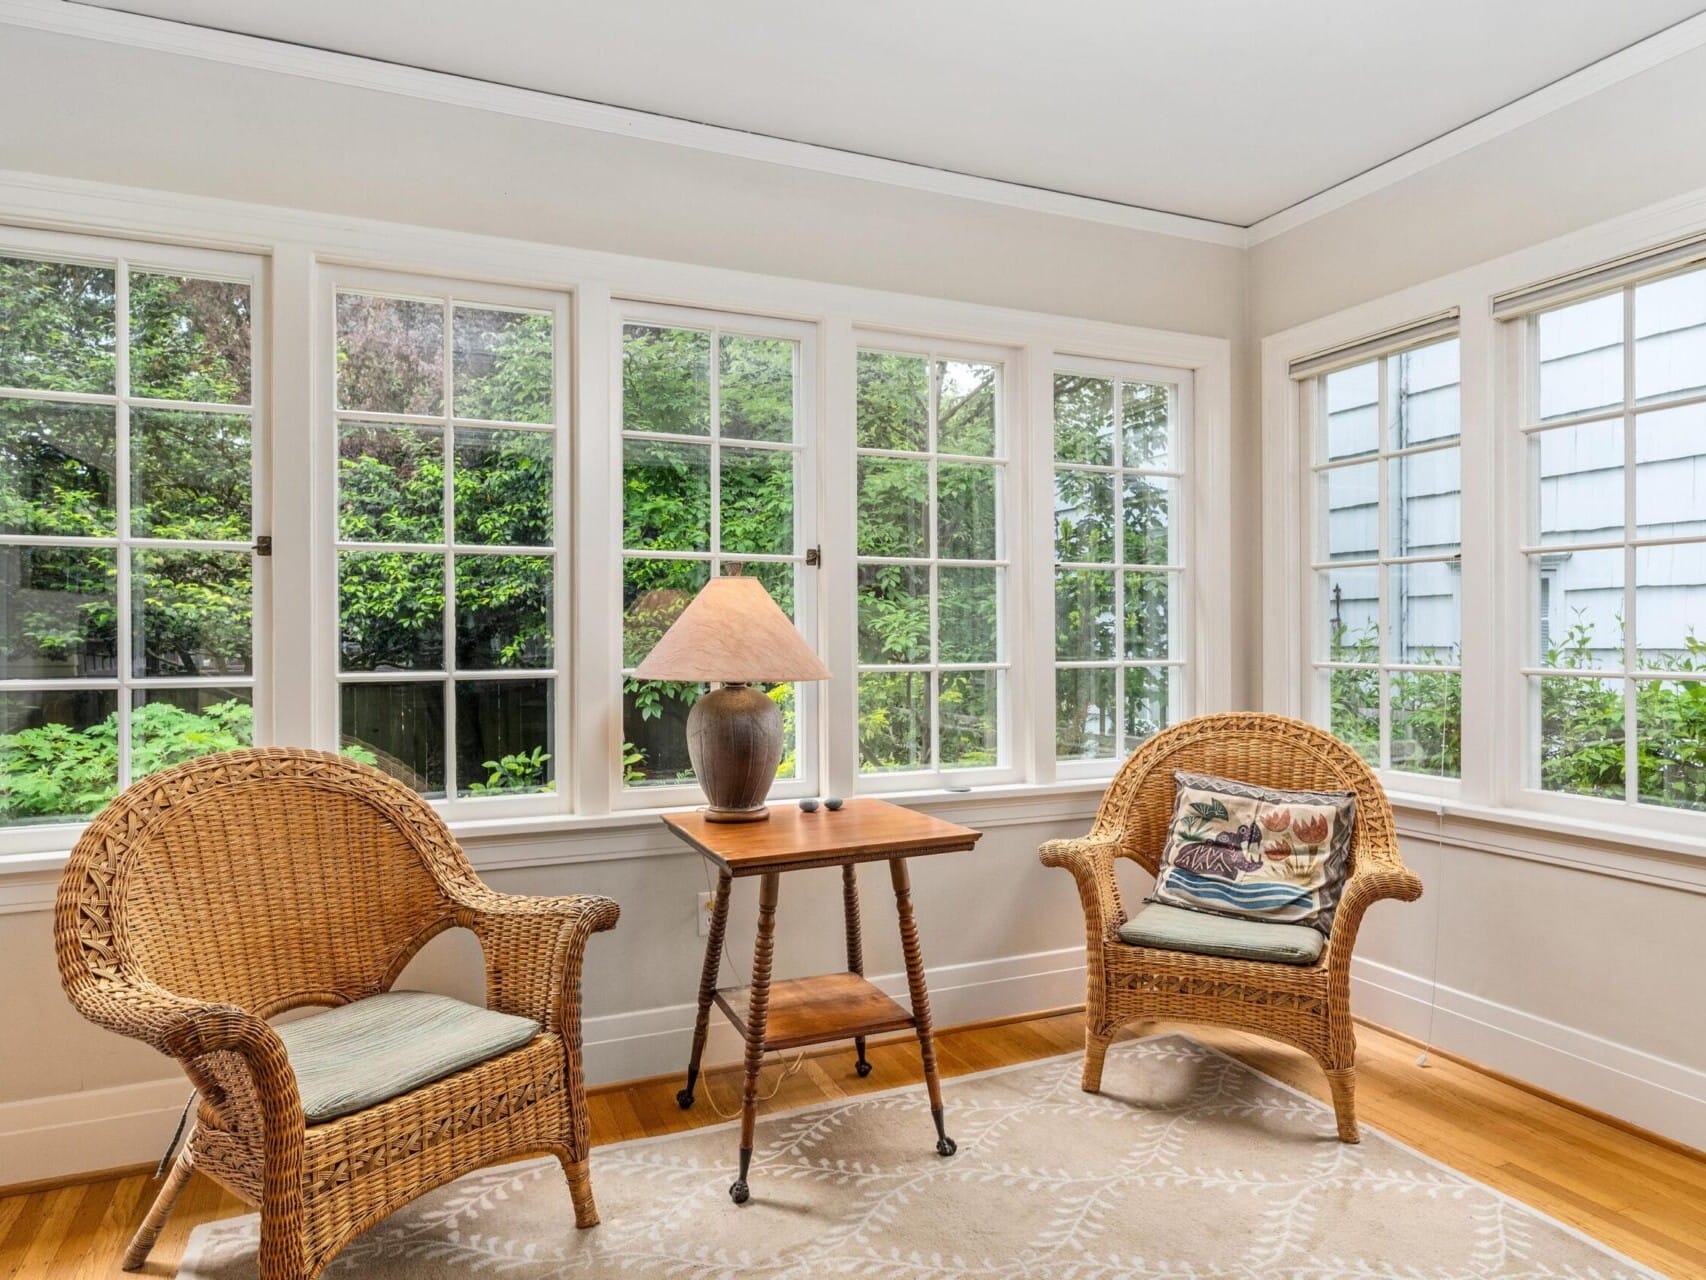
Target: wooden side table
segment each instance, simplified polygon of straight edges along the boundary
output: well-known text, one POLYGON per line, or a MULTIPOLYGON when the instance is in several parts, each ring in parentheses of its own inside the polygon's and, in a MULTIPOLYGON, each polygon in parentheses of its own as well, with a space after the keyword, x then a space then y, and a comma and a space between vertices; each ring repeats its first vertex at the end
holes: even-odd
POLYGON ((877 800, 854 798, 837 811, 806 812, 793 805, 774 805, 769 821, 741 824, 711 823, 698 812, 665 815, 665 825, 718 867, 718 884, 706 949, 686 1085, 676 1097, 683 1110, 692 1106, 714 1000, 745 1038, 745 1073, 738 1177, 729 1190, 736 1204, 746 1203, 757 1106, 757 1084, 764 1053, 853 1038, 858 1075, 870 1073, 864 1045, 868 1036, 908 1028, 916 1029, 940 1156, 951 1156, 957 1148, 946 1132, 924 970, 912 903, 907 857, 972 849, 982 833, 877 800), (771 982, 778 885, 783 872, 832 866, 842 867, 847 957, 847 972, 771 982), (910 996, 910 1012, 864 978, 856 863, 887 860, 895 895, 910 996), (759 911, 750 987, 718 989, 716 985, 733 879, 760 876, 759 911))

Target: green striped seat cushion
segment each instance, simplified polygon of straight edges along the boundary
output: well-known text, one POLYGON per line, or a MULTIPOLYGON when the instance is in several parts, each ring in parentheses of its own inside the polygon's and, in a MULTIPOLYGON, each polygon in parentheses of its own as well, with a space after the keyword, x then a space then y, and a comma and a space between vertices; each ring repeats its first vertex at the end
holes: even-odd
POLYGON ((1307 925, 1274 923, 1225 917, 1151 902, 1118 930, 1121 941, 1132 945, 1226 957, 1300 965, 1316 963, 1327 940, 1320 931, 1307 925))
POLYGON ((524 1045, 540 1033, 539 1024, 527 1018, 499 1013, 448 997, 423 992, 403 991, 380 994, 278 1026, 297 1084, 306 1122, 313 1125, 366 1109, 524 1045))

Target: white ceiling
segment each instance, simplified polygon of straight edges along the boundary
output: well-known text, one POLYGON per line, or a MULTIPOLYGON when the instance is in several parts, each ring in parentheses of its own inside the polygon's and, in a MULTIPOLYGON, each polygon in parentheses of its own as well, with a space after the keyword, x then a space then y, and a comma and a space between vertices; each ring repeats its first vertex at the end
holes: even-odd
POLYGON ((1246 227, 1701 11, 1700 0, 999 0, 863 0, 834 4, 795 0, 329 0, 107 0, 106 7, 1030 186, 1246 227))

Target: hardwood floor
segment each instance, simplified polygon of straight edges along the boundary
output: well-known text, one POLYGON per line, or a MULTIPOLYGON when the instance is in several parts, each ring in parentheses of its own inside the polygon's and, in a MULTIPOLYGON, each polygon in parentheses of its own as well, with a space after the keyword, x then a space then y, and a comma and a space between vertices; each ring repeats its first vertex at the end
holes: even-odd
MULTIPOLYGON (((1362 1121, 1673 1277, 1706 1277, 1706 1158, 1605 1122, 1466 1065, 1435 1056, 1427 1069, 1416 1067, 1414 1044, 1366 1026, 1360 1033, 1359 1113, 1362 1121)), ((147 1176, 139 1173, 0 1198, 0 1280, 89 1280, 119 1275, 116 1264, 155 1190, 147 1176)), ((740 1068, 733 1065, 707 1072, 699 1087, 700 1104, 685 1114, 673 1102, 680 1080, 674 1075, 597 1090, 589 1100, 596 1144, 683 1130, 739 1113, 740 1068)), ((769 1064, 760 1090, 778 1089, 765 1112, 916 1082, 921 1076, 915 1044, 907 1037, 871 1045, 872 1075, 863 1081, 854 1075, 851 1045, 805 1056, 791 1075, 769 1064)), ((938 1054, 944 1075, 971 1073, 1080 1049, 1082 1016, 1068 1013, 938 1033, 938 1054)), ((189 1184, 142 1275, 173 1276, 190 1230, 198 1223, 243 1212, 245 1207, 203 1178, 189 1184)), ((1325 1101, 1326 1080, 1302 1054, 1239 1033, 1189 1027, 1190 1033, 1325 1101)))

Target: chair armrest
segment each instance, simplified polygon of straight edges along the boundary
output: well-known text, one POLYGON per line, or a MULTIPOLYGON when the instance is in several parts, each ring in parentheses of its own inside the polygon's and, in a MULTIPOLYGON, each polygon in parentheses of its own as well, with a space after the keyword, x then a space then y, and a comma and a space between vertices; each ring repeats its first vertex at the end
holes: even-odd
POLYGON ((1046 866, 1063 867, 1072 873, 1077 883, 1086 919, 1087 939, 1093 949, 1104 942, 1113 940, 1126 918, 1113 870, 1120 843, 1114 838, 1086 837, 1045 842, 1039 849, 1040 860, 1046 866))
POLYGON ((578 1043, 581 965, 589 935, 615 927, 620 907, 610 898, 587 895, 547 897, 502 894, 483 886, 458 885, 453 894, 463 921, 479 938, 485 957, 489 1008, 531 1018, 553 1033, 571 1032, 578 1043))
POLYGON ((1420 878, 1406 867, 1395 848, 1375 855, 1349 879, 1334 917, 1329 940, 1329 957, 1347 965, 1364 912, 1370 905, 1383 899, 1415 901, 1422 895, 1423 887, 1420 878))

